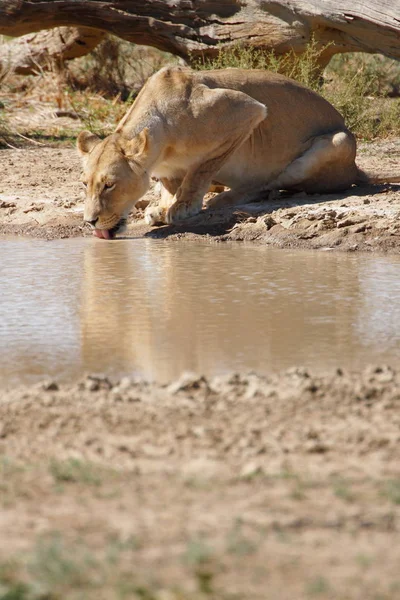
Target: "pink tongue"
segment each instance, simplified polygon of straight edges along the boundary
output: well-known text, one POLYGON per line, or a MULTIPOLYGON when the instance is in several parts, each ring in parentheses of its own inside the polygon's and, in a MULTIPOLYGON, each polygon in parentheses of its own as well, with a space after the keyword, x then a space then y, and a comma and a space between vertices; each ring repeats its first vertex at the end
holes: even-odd
POLYGON ((110 235, 108 230, 104 229, 105 230, 96 229, 93 231, 93 235, 101 239, 110 239, 110 235))

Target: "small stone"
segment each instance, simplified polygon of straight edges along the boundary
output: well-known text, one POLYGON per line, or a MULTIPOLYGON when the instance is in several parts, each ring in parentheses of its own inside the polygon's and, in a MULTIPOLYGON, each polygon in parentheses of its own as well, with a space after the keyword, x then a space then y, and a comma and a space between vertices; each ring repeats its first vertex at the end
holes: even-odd
POLYGON ((58 384, 54 381, 50 380, 51 381, 45 381, 42 385, 42 389, 45 391, 58 391, 59 389, 59 388, 58 384))
POLYGON ((319 440, 319 433, 315 429, 311 428, 306 432, 306 435, 307 439, 312 440, 319 440))
POLYGON ((118 386, 120 390, 124 390, 125 391, 131 387, 132 385, 132 380, 128 377, 122 377, 120 381, 118 386))
POLYGON ((268 215, 264 217, 263 216, 262 220, 268 231, 270 229, 277 224, 275 220, 273 219, 271 215, 268 215))
POLYGON ((353 219, 349 218, 347 218, 337 223, 337 228, 341 228, 350 226, 355 224, 355 222, 353 219))
POLYGON ((337 211, 333 210, 327 210, 324 215, 324 218, 333 218, 337 217, 337 211))
POLYGON ((366 374, 369 379, 381 383, 388 383, 393 381, 395 374, 393 370, 390 366, 386 365, 378 366, 367 367, 365 371, 366 374))
POLYGON ((181 391, 187 391, 204 387, 208 387, 208 383, 204 377, 192 372, 184 372, 177 381, 173 382, 167 387, 167 391, 171 394, 175 394, 181 391))
POLYGON ((240 472, 240 477, 244 479, 251 479, 256 476, 264 475, 264 471, 261 465, 254 461, 250 461, 243 466, 240 472))
POLYGON ((321 454, 325 453, 329 451, 329 446, 325 443, 321 441, 317 440, 310 440, 305 444, 306 452, 311 453, 321 454))
POLYGON ((112 389, 111 391, 115 396, 120 395, 125 393, 131 388, 133 383, 131 379, 128 377, 123 377, 112 389))
POLYGON ((191 430, 192 434, 197 438, 203 438, 205 435, 206 431, 204 426, 195 426, 191 428, 191 430))
POLYGON ((97 391, 101 389, 109 391, 113 387, 111 383, 107 377, 89 375, 84 382, 84 389, 91 391, 97 391))
POLYGON ((292 367, 288 369, 287 369, 286 373, 288 376, 292 376, 306 379, 310 378, 310 375, 308 370, 304 367, 299 366, 297 367, 292 367))
POLYGON ((98 391, 100 388, 99 382, 94 380, 87 380, 85 383, 85 389, 89 391, 98 391))
POLYGON ((251 382, 248 386, 246 392, 244 396, 244 400, 251 400, 257 396, 260 392, 260 387, 258 383, 256 382, 251 382))

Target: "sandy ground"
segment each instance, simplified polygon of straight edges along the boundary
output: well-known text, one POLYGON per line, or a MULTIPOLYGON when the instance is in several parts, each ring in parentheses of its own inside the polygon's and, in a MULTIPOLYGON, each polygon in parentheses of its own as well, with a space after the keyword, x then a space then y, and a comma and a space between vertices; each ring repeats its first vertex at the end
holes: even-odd
MULTIPOLYGON (((135 598, 144 600, 221 599, 299 600, 316 598, 346 600, 394 600, 400 597, 400 373, 388 367, 370 367, 357 374, 338 372, 317 377, 299 368, 268 378, 241 374, 210 380, 189 374, 166 386, 125 379, 113 382, 93 376, 65 387, 52 380, 33 387, 0 391, 0 600, 108 599, 135 598)), ((230 212, 204 213, 181 226, 149 230, 140 220, 140 214, 133 216, 127 235, 165 236, 172 240, 208 235, 218 240, 248 240, 285 247, 398 252, 400 247, 400 187, 390 185, 351 190, 339 196, 283 196, 269 203, 249 205, 230 212)), ((49 239, 91 234, 83 227, 79 161, 73 148, 35 148, 0 150, 0 233, 37 236, 49 239)), ((361 147, 359 164, 364 168, 394 168, 399 164, 400 140, 361 147)))
POLYGON ((387 367, 369 367, 357 376, 341 372, 317 378, 303 369, 294 369, 273 377, 234 374, 209 380, 188 374, 166 386, 150 385, 140 381, 89 378, 66 388, 51 380, 34 388, 8 391, 0 403, 1 540, 0 555, 6 563, 0 573, 7 573, 9 590, 21 580, 49 594, 32 598, 240 598, 298 600, 305 598, 393 600, 400 595, 400 474, 400 374, 387 367), (11 567, 7 562, 11 555, 19 559, 11 567))
MULTIPOLYGON (((149 236, 176 239, 208 236, 217 240, 246 240, 282 247, 313 248, 368 251, 375 250, 398 253, 400 246, 400 186, 390 184, 351 189, 345 193, 328 195, 282 194, 274 200, 238 207, 233 210, 205 210, 198 216, 190 219, 180 226, 169 226, 151 229, 144 224, 141 211, 133 215, 126 236, 149 236)), ((0 151, 1 176, 0 187, 0 233, 32 235, 49 239, 91 234, 82 224, 83 192, 79 183, 80 165, 75 150, 71 148, 32 147, 27 149, 8 149, 0 151)), ((361 145, 358 163, 362 168, 387 172, 400 173, 400 139, 372 144, 361 145)), ((151 191, 144 200, 154 202, 154 195, 151 191)))

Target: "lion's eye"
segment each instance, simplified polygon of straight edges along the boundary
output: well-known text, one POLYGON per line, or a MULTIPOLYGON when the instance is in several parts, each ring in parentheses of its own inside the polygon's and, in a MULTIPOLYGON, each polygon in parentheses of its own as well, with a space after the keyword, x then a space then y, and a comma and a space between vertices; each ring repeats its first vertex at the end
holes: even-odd
POLYGON ((104 185, 104 189, 106 190, 110 190, 115 187, 115 184, 110 182, 106 182, 104 185))

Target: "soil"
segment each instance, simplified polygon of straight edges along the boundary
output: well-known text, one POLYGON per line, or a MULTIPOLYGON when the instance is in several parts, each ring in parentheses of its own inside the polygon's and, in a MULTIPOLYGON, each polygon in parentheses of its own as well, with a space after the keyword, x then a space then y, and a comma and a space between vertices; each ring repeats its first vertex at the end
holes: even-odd
MULTIPOLYGON (((369 366, 359 373, 336 372, 318 376, 299 368, 267 377, 240 373, 209 380, 191 373, 165 386, 126 378, 116 382, 96 375, 64 386, 55 381, 0 392, 0 599, 119 598, 170 600, 213 598, 299 600, 311 598, 358 600, 394 600, 400 597, 400 372, 388 366, 369 366)), ((296 195, 226 211, 205 212, 181 226, 151 229, 143 225, 140 211, 132 217, 127 236, 162 236, 174 240, 207 236, 216 240, 247 240, 284 247, 400 252, 400 186, 387 185, 353 189, 339 195, 312 196, 296 195)), ((28 235, 50 239, 91 234, 82 225, 82 196, 79 184, 80 164, 73 148, 30 148, 1 150, 0 233, 4 235, 28 235)), ((400 139, 361 147, 359 164, 363 167, 395 170, 400 154, 400 139)))
POLYGON ((400 517, 400 373, 388 367, 369 367, 357 375, 340 371, 321 377, 298 368, 270 377, 234 374, 210 380, 188 373, 166 386, 127 379, 113 382, 101 377, 90 377, 67 387, 50 380, 33 388, 5 391, 0 404, 0 451, 3 456, 1 488, 1 539, 8 542, 0 548, 3 561, 12 556, 26 557, 26 579, 56 594, 39 598, 272 598, 276 599, 329 598, 370 599, 399 597, 400 517), (102 590, 95 586, 96 577, 88 567, 78 580, 65 573, 61 581, 43 563, 43 555, 80 563, 86 555, 103 571, 102 590), (115 591, 122 581, 130 582, 131 595, 117 596, 115 591))

